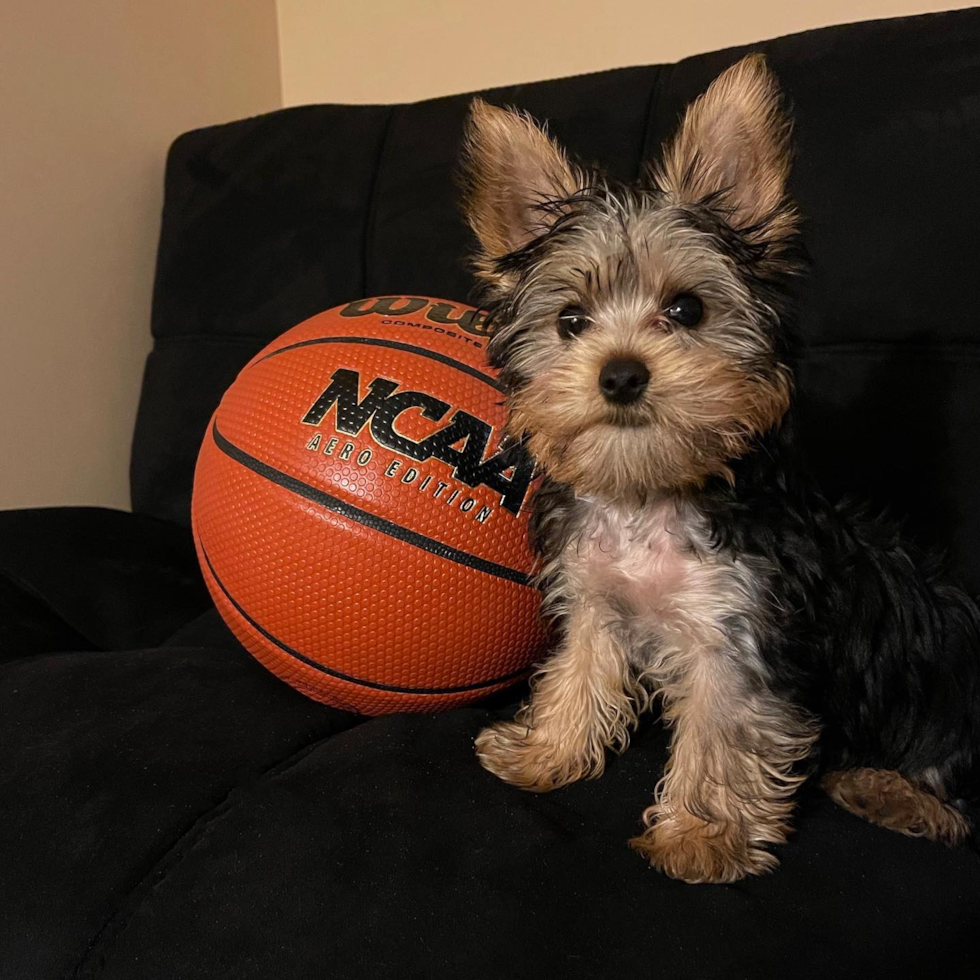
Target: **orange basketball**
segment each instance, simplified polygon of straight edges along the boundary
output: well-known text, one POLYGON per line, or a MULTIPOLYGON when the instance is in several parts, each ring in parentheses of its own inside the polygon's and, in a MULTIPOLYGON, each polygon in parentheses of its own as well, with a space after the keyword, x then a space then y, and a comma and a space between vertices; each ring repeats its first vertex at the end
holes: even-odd
POLYGON ((251 360, 224 395, 210 423, 197 461, 192 510, 194 536, 204 576, 218 609, 239 640, 265 667, 312 698, 363 714, 440 710, 475 700, 523 678, 542 653, 546 635, 538 619, 539 596, 531 581, 534 562, 526 540, 527 501, 533 465, 520 447, 500 448, 504 414, 501 385, 485 360, 484 313, 460 304, 418 297, 387 297, 354 302, 319 314, 285 333, 251 360))

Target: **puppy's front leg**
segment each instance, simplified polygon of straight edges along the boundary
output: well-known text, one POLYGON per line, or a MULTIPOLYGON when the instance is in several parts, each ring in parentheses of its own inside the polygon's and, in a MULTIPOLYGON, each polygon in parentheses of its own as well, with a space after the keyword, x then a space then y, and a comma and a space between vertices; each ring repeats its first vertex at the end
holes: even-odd
POLYGON ((543 792, 583 778, 599 776, 604 769, 606 748, 624 751, 635 723, 643 692, 632 677, 625 653, 612 628, 614 617, 600 600, 580 598, 570 611, 562 644, 533 679, 530 700, 522 707, 513 721, 501 722, 483 729, 475 741, 480 764, 502 779, 524 789, 543 792))
POLYGON ((674 689, 665 689, 665 717, 674 728, 669 761, 654 804, 643 815, 647 829, 630 844, 667 875, 692 883, 725 883, 770 871, 779 863, 767 846, 785 841, 793 806, 793 794, 805 777, 795 766, 809 754, 817 733, 815 724, 792 705, 770 693, 747 690, 716 655, 704 654, 699 662, 692 660, 691 671, 674 689))

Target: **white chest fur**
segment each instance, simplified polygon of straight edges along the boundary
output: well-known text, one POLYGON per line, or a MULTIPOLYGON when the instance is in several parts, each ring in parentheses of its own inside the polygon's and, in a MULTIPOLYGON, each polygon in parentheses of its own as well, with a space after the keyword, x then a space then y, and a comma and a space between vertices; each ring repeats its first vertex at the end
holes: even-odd
POLYGON ((649 665, 673 649, 683 648, 686 652, 730 649, 732 623, 751 620, 758 609, 759 582, 749 567, 711 545, 703 516, 683 503, 668 500, 633 511, 596 501, 585 501, 587 509, 579 534, 565 553, 565 571, 574 594, 607 607, 618 617, 625 617, 635 645, 643 647, 642 659, 649 665))
POLYGON ((676 507, 671 503, 658 504, 640 511, 629 512, 613 506, 590 502, 582 533, 569 556, 569 571, 587 592, 613 598, 618 606, 626 604, 634 616, 668 618, 679 599, 689 590, 697 570, 698 559, 693 552, 689 530, 681 524, 676 507))

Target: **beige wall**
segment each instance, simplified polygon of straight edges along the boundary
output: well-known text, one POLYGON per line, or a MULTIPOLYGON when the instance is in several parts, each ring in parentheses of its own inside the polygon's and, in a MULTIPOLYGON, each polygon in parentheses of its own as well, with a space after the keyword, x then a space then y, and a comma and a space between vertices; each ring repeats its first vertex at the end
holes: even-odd
POLYGON ((284 102, 287 106, 322 101, 347 102, 408 101, 443 94, 622 66, 674 61, 688 55, 826 25, 896 15, 964 7, 972 4, 927 0, 604 0, 294 0, 278 0, 284 102))
POLYGON ((128 507, 127 469, 137 396, 149 340, 149 312, 165 153, 172 138, 190 128, 272 109, 281 104, 274 0, 0 0, 0 463, 0 508, 72 503, 128 507))
POLYGON ((669 61, 697 52, 822 25, 967 4, 904 0, 766 0, 738 3, 719 0, 490 0, 233 0, 0 0, 0 507, 87 503, 127 507, 130 442, 144 357, 149 347, 149 312, 165 153, 173 137, 188 129, 289 105, 315 101, 356 102, 409 100, 488 86, 625 65, 669 61))

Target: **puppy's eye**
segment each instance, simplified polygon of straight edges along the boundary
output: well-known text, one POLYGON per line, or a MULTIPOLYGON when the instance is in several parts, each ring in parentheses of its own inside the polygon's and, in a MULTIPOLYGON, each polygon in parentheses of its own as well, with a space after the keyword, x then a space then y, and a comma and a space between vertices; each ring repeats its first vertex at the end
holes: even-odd
POLYGON ((704 314, 703 304, 699 298, 692 294, 680 294, 674 298, 664 311, 666 316, 672 321, 684 327, 693 327, 700 323, 704 314))
POLYGON ((568 306, 560 312, 558 318, 558 333, 565 339, 578 335, 588 328, 592 322, 591 318, 587 316, 582 308, 577 306, 568 306))

